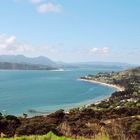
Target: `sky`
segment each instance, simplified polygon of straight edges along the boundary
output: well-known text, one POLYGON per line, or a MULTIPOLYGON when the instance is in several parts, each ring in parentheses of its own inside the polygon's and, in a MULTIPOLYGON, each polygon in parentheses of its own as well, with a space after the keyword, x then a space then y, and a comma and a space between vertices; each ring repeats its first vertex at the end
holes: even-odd
POLYGON ((99 61, 112 62, 123 62, 135 64, 140 64, 140 0, 1 0, 0 3, 0 55, 16 55, 21 54, 29 57, 46 56, 55 61, 74 62, 99 61))

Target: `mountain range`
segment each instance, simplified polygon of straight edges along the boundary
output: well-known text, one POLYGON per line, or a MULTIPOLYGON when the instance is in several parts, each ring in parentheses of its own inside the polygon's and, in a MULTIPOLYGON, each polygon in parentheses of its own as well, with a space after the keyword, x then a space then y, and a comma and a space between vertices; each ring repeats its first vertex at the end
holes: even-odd
POLYGON ((0 55, 0 62, 6 62, 13 63, 28 64, 39 65, 43 65, 55 67, 56 65, 56 63, 48 58, 43 56, 36 57, 32 58, 30 57, 26 57, 23 55, 0 55))
POLYGON ((11 69, 15 70, 13 69, 24 70, 53 70, 58 68, 56 63, 49 59, 49 58, 41 56, 39 57, 29 58, 31 57, 26 57, 23 55, 1 55, 0 58, 0 69, 11 69))
POLYGON ((0 69, 12 69, 29 70, 51 70, 63 68, 77 68, 98 67, 108 67, 106 68, 115 67, 122 67, 126 68, 130 67, 134 67, 135 65, 125 63, 113 62, 76 62, 74 63, 56 62, 52 60, 47 57, 42 56, 36 57, 30 58, 32 57, 27 57, 23 55, 0 55, 0 69))

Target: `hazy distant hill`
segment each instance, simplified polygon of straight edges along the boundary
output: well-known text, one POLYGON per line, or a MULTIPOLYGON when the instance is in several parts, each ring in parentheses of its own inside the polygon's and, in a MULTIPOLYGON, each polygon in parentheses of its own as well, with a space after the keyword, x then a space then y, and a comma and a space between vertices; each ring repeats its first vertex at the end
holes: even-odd
POLYGON ((97 67, 95 68, 99 67, 98 68, 102 67, 109 68, 121 68, 119 67, 124 68, 126 68, 135 67, 136 65, 126 63, 114 62, 102 62, 98 61, 100 62, 94 61, 92 62, 80 62, 70 63, 58 62, 56 63, 60 66, 58 67, 71 68, 84 68, 93 67, 91 68, 97 67))
POLYGON ((0 69, 3 70, 53 70, 58 69, 50 66, 41 65, 25 64, 14 63, 4 62, 0 62, 0 69))
POLYGON ((43 65, 51 67, 56 67, 57 64, 48 58, 46 57, 41 56, 39 57, 29 58, 31 57, 26 57, 23 55, 1 55, 0 58, 0 62, 16 63, 21 64, 28 64, 39 65, 43 65))
POLYGON ((109 62, 79 62, 71 63, 59 62, 55 62, 48 58, 43 56, 36 57, 32 58, 30 57, 26 57, 23 55, 0 55, 0 62, 3 62, 1 63, 0 64, 0 69, 6 68, 8 67, 10 69, 22 67, 22 69, 29 69, 35 68, 36 69, 56 68, 86 68, 90 67, 93 68, 98 67, 98 68, 102 67, 107 68, 127 68, 136 66, 134 65, 133 65, 125 63, 109 62), (3 63, 6 62, 8 63, 3 63), (31 66, 32 65, 34 66, 31 66))

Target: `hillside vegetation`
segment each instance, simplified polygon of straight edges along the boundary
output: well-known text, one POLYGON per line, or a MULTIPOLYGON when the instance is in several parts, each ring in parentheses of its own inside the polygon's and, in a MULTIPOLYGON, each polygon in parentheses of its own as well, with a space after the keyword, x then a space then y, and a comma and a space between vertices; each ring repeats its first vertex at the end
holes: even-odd
MULTIPOLYGON (((51 132, 50 132, 46 135, 41 135, 43 136, 39 135, 29 136, 24 136, 12 138, 0 138, 0 140, 74 140, 74 139, 63 137, 56 136, 56 135, 51 132)), ((78 139, 81 140, 85 140, 83 139, 78 139)))
MULTIPOLYGON (((62 136, 58 136, 51 132, 50 132, 46 135, 39 135, 25 136, 18 137, 12 138, 0 138, 0 140, 75 140, 75 139, 69 138, 62 136)), ((98 136, 94 139, 92 140, 108 140, 110 139, 106 136, 98 136)), ((87 140, 83 138, 78 138, 80 139, 76 139, 78 140, 87 140)))

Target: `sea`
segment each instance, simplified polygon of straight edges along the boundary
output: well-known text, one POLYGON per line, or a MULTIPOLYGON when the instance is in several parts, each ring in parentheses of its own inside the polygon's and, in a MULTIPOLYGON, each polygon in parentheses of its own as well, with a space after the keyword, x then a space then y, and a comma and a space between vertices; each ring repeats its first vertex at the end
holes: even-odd
POLYGON ((56 111, 60 109, 67 111, 72 108, 79 107, 89 104, 91 104, 108 97, 117 89, 105 86, 98 84, 82 81, 79 80, 80 77, 90 74, 96 74, 99 72, 104 72, 119 71, 123 68, 110 68, 102 67, 98 68, 94 68, 78 68, 68 69, 57 71, 40 71, 34 70, 30 71, 24 70, 1 70, 0 73, 0 112, 5 115, 16 115, 21 116, 25 113, 31 116, 46 114, 56 111))

